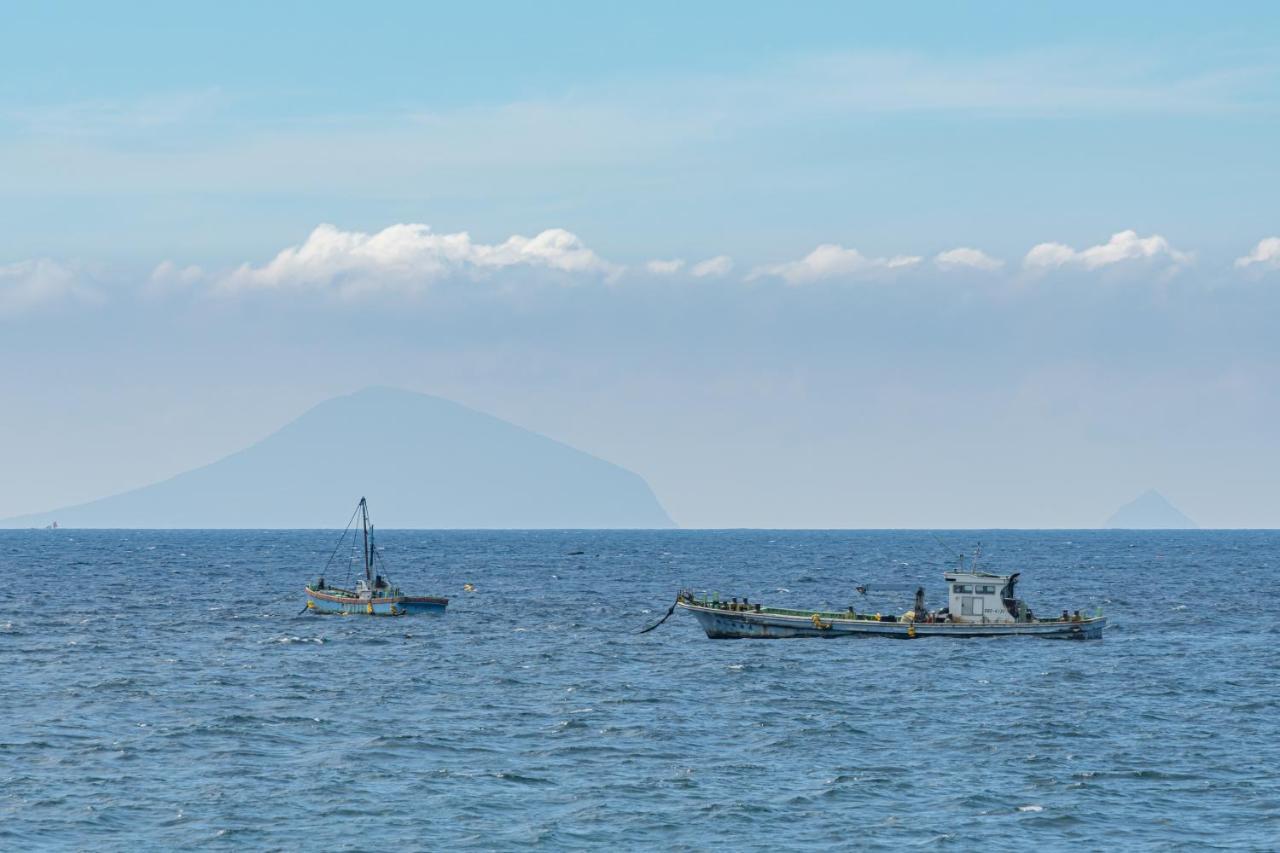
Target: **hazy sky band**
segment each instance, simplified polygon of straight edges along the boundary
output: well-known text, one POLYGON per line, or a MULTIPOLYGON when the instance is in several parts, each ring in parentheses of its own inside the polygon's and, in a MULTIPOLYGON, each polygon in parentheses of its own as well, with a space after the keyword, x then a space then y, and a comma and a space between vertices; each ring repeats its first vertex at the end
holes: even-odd
POLYGON ((57 4, 8 10, 0 82, 0 351, 6 361, 0 417, 0 515, 43 509, 144 484, 240 448, 322 399, 376 383, 439 393, 574 444, 645 475, 678 522, 688 525, 877 526, 1089 526, 1152 486, 1205 526, 1280 524, 1270 486, 1277 469, 1276 259, 1280 258, 1276 13, 1269 4, 1034 7, 931 4, 895 13, 811 3, 785 13, 714 5, 605 11, 594 5, 425 7, 386 4, 353 21, 339 4, 126 9, 57 4))

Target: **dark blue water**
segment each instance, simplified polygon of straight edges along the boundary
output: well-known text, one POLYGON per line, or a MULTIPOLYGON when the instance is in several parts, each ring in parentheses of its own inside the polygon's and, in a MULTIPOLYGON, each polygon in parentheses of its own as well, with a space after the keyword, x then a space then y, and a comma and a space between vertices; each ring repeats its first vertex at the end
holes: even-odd
POLYGON ((958 849, 1280 848, 1280 710, 1277 693, 1280 533, 999 532, 943 535, 956 548, 983 541, 988 569, 1024 571, 1023 594, 1038 611, 1103 605, 1114 624, 1103 641, 1086 643, 1026 639, 710 641, 684 613, 643 637, 633 631, 663 614, 680 585, 801 607, 849 605, 859 582, 872 587, 858 609, 906 610, 918 582, 939 605, 947 556, 930 534, 907 532, 384 532, 381 539, 394 580, 414 591, 450 595, 448 616, 381 619, 300 615, 303 586, 329 553, 335 535, 325 532, 0 532, 0 847, 113 850, 158 848, 273 849, 477 848, 872 849, 940 845, 958 849))

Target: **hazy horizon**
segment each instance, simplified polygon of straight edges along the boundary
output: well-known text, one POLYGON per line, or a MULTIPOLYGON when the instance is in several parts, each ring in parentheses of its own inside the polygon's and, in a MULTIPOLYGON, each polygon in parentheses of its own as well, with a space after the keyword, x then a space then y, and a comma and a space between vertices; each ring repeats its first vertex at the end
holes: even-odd
MULTIPOLYGON (((132 530, 309 530, 333 528, 322 524, 280 524, 278 512, 296 518, 296 500, 306 503, 311 518, 320 518, 326 508, 339 509, 345 493, 394 497, 390 517, 422 519, 419 525, 382 525, 382 530, 531 530, 672 529, 668 526, 581 524, 594 514, 590 507, 567 510, 579 524, 519 526, 489 523, 474 525, 432 523, 453 515, 464 491, 478 503, 486 503, 485 493, 467 487, 481 456, 506 451, 513 458, 487 475, 509 475, 519 464, 543 465, 537 435, 498 421, 504 445, 478 448, 470 444, 468 432, 491 429, 489 416, 435 397, 423 396, 430 418, 414 425, 421 431, 409 436, 401 426, 389 433, 381 427, 397 425, 411 416, 404 403, 418 395, 384 387, 373 387, 331 399, 301 414, 282 429, 225 458, 135 490, 103 496, 88 503, 0 518, 0 529, 24 529, 56 525, 61 529, 132 530), (330 451, 353 434, 352 420, 366 415, 379 420, 372 425, 373 447, 385 453, 394 444, 393 457, 372 461, 362 452, 355 473, 341 488, 326 474, 326 483, 306 485, 293 499, 286 496, 262 506, 250 506, 254 499, 278 490, 281 483, 298 478, 288 473, 306 467, 301 460, 331 459, 330 451), (122 501, 133 504, 121 518, 137 520, 134 524, 83 523, 84 512, 122 501), (442 456, 451 459, 454 480, 443 492, 438 468, 418 486, 403 481, 404 471, 416 469, 426 461, 429 469, 440 465, 442 456), (156 524, 180 503, 197 497, 197 507, 183 510, 192 524, 156 524), (225 521, 232 506, 236 517, 260 520, 252 525, 228 525, 225 521), (317 426, 318 414, 346 410, 336 421, 317 426), (300 429, 312 436, 302 447, 289 441, 300 429), (208 474, 222 471, 230 464, 239 472, 231 479, 208 474), (138 504, 137 497, 156 493, 162 498, 138 504), (415 509, 426 497, 431 509, 415 509), (401 477, 387 481, 387 471, 401 477), (469 413, 459 422, 455 413, 469 413)), ((1075 528, 1037 528, 1059 530, 1124 530, 1199 529, 1158 493, 1150 489, 1117 510, 1103 525, 1075 528)), ((560 474, 570 488, 596 502, 618 497, 580 481, 580 474, 568 470, 560 474)), ((850 526, 835 528, 718 528, 685 526, 685 530, 920 530, 906 527, 869 528, 850 526)), ((998 527, 934 528, 939 532, 1029 529, 998 527)), ((520 494, 533 493, 538 486, 531 482, 501 492, 520 494)), ((611 469, 613 464, 578 453, 584 459, 611 469)), ((643 492, 649 485, 638 477, 643 492)))
POLYGON ((70 506, 155 483, 244 449, 324 400, 378 384, 441 396, 569 445, 643 477, 677 525, 690 529, 1090 529, 1151 488, 1204 528, 1280 528, 1280 335, 1280 220, 1278 12, 1271 4, 1026 7, 870 9, 818 2, 789 11, 722 5, 392 7, 356 19, 336 4, 298 8, 229 3, 214 10, 53 4, 8 10, 8 48, 0 60, 0 401, 0 518, 70 506))

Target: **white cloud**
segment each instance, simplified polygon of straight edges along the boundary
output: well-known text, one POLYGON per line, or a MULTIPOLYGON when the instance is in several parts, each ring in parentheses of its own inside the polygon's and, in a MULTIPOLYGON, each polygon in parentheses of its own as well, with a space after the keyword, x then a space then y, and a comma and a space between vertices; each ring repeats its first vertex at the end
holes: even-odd
POLYGON ((1041 268, 1058 267, 1072 262, 1077 259, 1077 253, 1069 246, 1059 243, 1041 243, 1033 247, 1024 258, 1024 265, 1028 267, 1041 268))
POLYGON ((344 295, 376 289, 416 289, 434 280, 456 275, 478 276, 492 271, 516 267, 538 268, 571 274, 592 274, 609 277, 621 270, 586 248, 577 236, 563 229, 547 229, 532 237, 515 235, 498 244, 475 243, 467 233, 436 234, 423 224, 396 224, 374 234, 341 230, 325 223, 316 228, 303 244, 282 250, 271 262, 259 267, 244 265, 221 281, 222 288, 228 290, 302 288, 333 289, 344 295))
POLYGON ((1258 266, 1264 269, 1280 269, 1280 236, 1261 239, 1249 254, 1235 260, 1234 267, 1241 269, 1246 269, 1254 266, 1258 266))
POLYGON ((834 277, 876 274, 910 267, 919 264, 922 259, 918 256, 867 257, 855 249, 848 249, 836 244, 822 244, 801 260, 757 268, 748 278, 752 279, 767 276, 779 276, 789 284, 795 285, 834 277))
POLYGON ((691 269, 691 274, 697 278, 722 276, 730 272, 733 266, 733 260, 728 255, 718 255, 695 264, 691 269))
POLYGON ((674 274, 681 270, 685 265, 685 261, 681 259, 675 259, 667 260, 655 259, 646 263, 646 269, 650 272, 659 275, 669 275, 674 274))
POLYGON ((83 274, 70 266, 46 259, 36 259, 0 266, 0 316, 17 313, 66 301, 76 301, 93 303, 102 302, 102 295, 87 283, 83 274))
POLYGON ((994 271, 1004 266, 1004 261, 990 256, 980 250, 960 247, 939 253, 934 259, 934 263, 941 269, 947 271, 962 269, 973 269, 987 271, 994 271))
MULTIPOLYGON (((732 258, 725 255, 719 255, 694 264, 688 268, 689 275, 699 278, 724 276, 733 268, 732 258)), ((655 259, 646 263, 646 269, 650 272, 657 275, 673 275, 686 268, 686 261, 682 259, 673 259, 669 260, 655 259)))
POLYGON ((207 276, 200 267, 193 265, 181 267, 169 260, 165 260, 156 266, 149 277, 145 290, 152 295, 166 292, 187 289, 206 280, 207 276))
POLYGON ((1049 242, 1036 245, 1027 254, 1023 262, 1026 267, 1036 269, 1049 269, 1073 265, 1092 270, 1126 261, 1143 260, 1167 260, 1172 266, 1181 266, 1191 262, 1192 255, 1173 248, 1165 238, 1159 235, 1140 238, 1134 230, 1126 230, 1112 235, 1108 242, 1078 251, 1064 244, 1049 242))

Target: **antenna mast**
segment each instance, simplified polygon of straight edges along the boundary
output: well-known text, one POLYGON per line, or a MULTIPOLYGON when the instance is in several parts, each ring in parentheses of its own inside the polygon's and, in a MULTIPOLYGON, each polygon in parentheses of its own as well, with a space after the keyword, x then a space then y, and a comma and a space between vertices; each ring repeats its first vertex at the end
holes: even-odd
POLYGON ((359 505, 361 509, 364 540, 364 562, 366 581, 371 591, 373 587, 373 580, 371 570, 370 533, 366 499, 362 497, 359 505))

